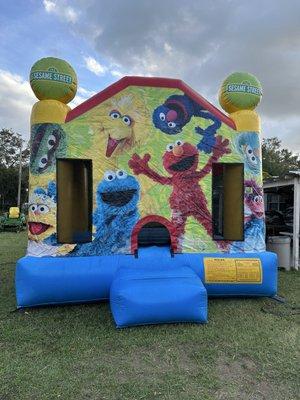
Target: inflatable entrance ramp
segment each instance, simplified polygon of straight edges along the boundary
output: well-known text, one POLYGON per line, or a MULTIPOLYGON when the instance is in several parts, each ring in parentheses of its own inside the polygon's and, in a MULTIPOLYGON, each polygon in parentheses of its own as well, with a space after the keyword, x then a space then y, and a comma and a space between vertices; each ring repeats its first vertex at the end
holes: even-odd
POLYGON ((207 323, 207 294, 206 290, 197 274, 188 267, 184 266, 176 267, 163 266, 160 264, 159 266, 139 268, 129 268, 124 267, 119 269, 111 286, 110 295, 110 304, 112 313, 117 326, 120 328, 137 325, 182 322, 207 323))

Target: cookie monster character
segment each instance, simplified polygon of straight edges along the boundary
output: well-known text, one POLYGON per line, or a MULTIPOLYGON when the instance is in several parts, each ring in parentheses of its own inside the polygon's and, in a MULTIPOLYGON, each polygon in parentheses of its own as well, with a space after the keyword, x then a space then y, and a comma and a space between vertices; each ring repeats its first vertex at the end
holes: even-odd
POLYGON ((136 175, 143 174, 159 184, 172 186, 172 192, 169 199, 169 202, 172 213, 172 222, 175 228, 178 239, 183 237, 185 230, 185 225, 188 217, 192 217, 204 227, 209 236, 212 236, 212 218, 208 206, 207 200, 198 182, 202 179, 211 171, 213 163, 218 161, 224 154, 229 154, 231 150, 227 147, 229 143, 228 139, 223 140, 221 136, 217 136, 213 152, 206 164, 201 170, 197 170, 199 159, 199 153, 197 147, 189 143, 184 143, 179 140, 174 143, 167 145, 166 151, 162 158, 164 168, 168 172, 169 176, 162 176, 152 169, 148 164, 151 158, 150 154, 146 154, 142 157, 136 154, 134 154, 128 163, 130 167, 136 175))
POLYGON ((40 256, 43 255, 56 255, 57 251, 56 220, 56 185, 54 181, 50 181, 46 190, 40 187, 36 187, 29 199, 28 218, 28 236, 29 240, 28 251, 28 255, 40 256))
POLYGON ((124 170, 106 171, 103 180, 99 183, 96 196, 97 202, 97 207, 93 216, 93 223, 96 228, 94 240, 90 243, 77 245, 70 256, 107 255, 118 253, 128 253, 130 248, 130 240, 132 231, 139 218, 137 205, 139 200, 140 188, 139 183, 136 178, 128 174, 124 170))
POLYGON ((35 175, 53 171, 55 167, 55 162, 57 157, 64 157, 66 153, 66 137, 65 133, 59 124, 42 123, 40 124, 36 124, 32 126, 31 145, 30 172, 35 175))
POLYGON ((245 188, 244 202, 245 206, 244 233, 244 242, 233 242, 230 248, 230 252, 258 252, 265 251, 265 234, 264 211, 263 192, 262 187, 258 186, 254 179, 246 180, 244 184, 245 188))
POLYGON ((215 136, 217 131, 221 125, 221 121, 202 107, 197 103, 186 95, 172 95, 161 105, 154 110, 152 118, 154 126, 163 132, 169 135, 174 135, 180 133, 186 124, 190 121, 193 116, 212 120, 213 124, 204 129, 199 126, 195 128, 195 132, 203 136, 203 137, 197 146, 198 150, 203 151, 208 154, 212 152, 214 147, 216 144, 216 138, 215 136))
POLYGON ((239 134, 236 138, 235 142, 235 146, 237 150, 244 160, 244 164, 246 172, 255 175, 260 174, 261 164, 260 143, 258 134, 254 132, 246 132, 239 134))

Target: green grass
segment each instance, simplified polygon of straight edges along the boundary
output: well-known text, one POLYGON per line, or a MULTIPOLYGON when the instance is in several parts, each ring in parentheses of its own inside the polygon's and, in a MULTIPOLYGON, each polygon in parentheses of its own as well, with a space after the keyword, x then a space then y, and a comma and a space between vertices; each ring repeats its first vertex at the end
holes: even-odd
MULTIPOLYGON (((283 400, 299 399, 299 369, 296 362, 299 352, 299 328, 296 310, 268 299, 210 299, 209 304, 209 323, 205 325, 168 325, 141 327, 122 330, 116 330, 107 304, 56 307, 35 309, 15 312, 14 277, 15 261, 25 253, 26 241, 25 233, 1 233, 0 238, 0 264, 1 292, 0 315, 0 400, 98 399, 177 399, 197 400, 214 399, 225 400, 229 399, 258 400, 266 399, 283 400)), ((299 289, 299 275, 295 272, 280 272, 279 294, 287 298, 289 305, 297 305, 299 289)))

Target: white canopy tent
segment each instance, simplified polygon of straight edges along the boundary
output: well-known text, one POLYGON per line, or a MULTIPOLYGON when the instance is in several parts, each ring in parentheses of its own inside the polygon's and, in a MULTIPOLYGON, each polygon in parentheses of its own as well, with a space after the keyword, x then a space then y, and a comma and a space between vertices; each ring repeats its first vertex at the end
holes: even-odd
POLYGON ((292 256, 292 267, 298 270, 299 268, 299 251, 300 217, 300 170, 298 171, 290 171, 286 177, 281 179, 275 178, 265 181, 263 185, 263 189, 276 188, 280 188, 285 186, 289 186, 293 187, 293 228, 292 237, 293 241, 292 256))

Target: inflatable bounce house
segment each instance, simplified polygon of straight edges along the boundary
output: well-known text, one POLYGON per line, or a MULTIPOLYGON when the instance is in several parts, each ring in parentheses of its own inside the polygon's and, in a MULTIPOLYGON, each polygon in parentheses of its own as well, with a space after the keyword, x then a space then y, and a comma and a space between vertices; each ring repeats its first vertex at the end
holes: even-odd
POLYGON ((71 110, 67 104, 76 95, 77 79, 74 69, 66 62, 55 58, 44 58, 34 64, 30 73, 30 84, 39 101, 33 107, 31 117, 31 148, 27 255, 18 261, 16 275, 17 307, 101 301, 109 299, 117 326, 165 322, 207 322, 207 296, 273 296, 277 289, 277 262, 275 254, 265 251, 265 233, 259 116, 254 110, 262 96, 261 84, 252 74, 238 72, 231 74, 222 84, 219 96, 221 106, 229 115, 223 113, 180 80, 149 77, 125 77, 71 110))

